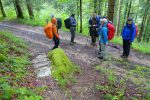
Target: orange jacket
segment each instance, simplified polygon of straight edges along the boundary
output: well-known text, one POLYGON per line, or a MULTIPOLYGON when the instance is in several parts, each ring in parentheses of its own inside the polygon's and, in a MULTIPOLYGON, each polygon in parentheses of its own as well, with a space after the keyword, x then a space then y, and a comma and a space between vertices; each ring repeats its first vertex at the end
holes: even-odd
POLYGON ((52 18, 51 23, 52 21, 52 28, 53 32, 57 39, 58 38, 59 40, 59 35, 57 29, 57 22, 56 18, 52 18))

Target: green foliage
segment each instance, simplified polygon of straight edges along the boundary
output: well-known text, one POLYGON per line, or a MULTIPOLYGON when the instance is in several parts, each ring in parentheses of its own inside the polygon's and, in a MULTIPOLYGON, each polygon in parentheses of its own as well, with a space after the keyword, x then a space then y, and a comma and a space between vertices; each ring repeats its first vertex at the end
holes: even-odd
POLYGON ((28 75, 27 69, 26 67, 30 64, 29 60, 28 47, 26 43, 22 40, 16 37, 9 32, 5 31, 1 31, 0 34, 0 39, 1 37, 0 44, 0 67, 1 65, 0 71, 1 75, 0 82, 0 99, 9 100, 13 98, 15 98, 18 100, 41 100, 42 98, 43 97, 39 96, 33 91, 27 87, 22 87, 21 88, 20 83, 23 82, 25 76, 28 75))
POLYGON ((75 72, 79 71, 79 68, 72 63, 62 49, 58 48, 56 49, 55 49, 49 52, 48 55, 49 59, 51 60, 53 65, 52 70, 52 75, 56 80, 60 86, 64 87, 71 82, 72 82, 76 79, 72 76, 76 73, 75 72))
MULTIPOLYGON (((133 48, 135 50, 139 51, 143 53, 150 54, 150 46, 147 45, 150 45, 150 43, 146 43, 142 42, 141 43, 137 42, 137 39, 136 41, 137 37, 134 42, 132 43, 131 48, 133 48)), ((120 37, 115 37, 114 39, 109 42, 114 42, 112 43, 116 44, 122 45, 122 38, 120 37)))

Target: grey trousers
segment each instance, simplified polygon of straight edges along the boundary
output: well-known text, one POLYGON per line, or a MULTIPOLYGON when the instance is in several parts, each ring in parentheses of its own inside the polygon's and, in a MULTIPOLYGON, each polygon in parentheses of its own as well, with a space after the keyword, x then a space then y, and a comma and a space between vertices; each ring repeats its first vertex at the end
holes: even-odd
POLYGON ((75 35, 76 27, 70 27, 71 37, 71 42, 74 42, 75 35))
POLYGON ((107 46, 105 44, 101 43, 100 44, 100 50, 99 48, 100 52, 99 57, 104 57, 102 58, 107 59, 107 46))

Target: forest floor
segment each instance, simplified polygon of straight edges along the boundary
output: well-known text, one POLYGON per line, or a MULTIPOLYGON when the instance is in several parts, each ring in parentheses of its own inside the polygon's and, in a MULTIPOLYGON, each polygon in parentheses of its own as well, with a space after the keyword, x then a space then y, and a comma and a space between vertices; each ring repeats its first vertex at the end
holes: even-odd
MULTIPOLYGON (((109 58, 111 58, 107 61, 99 60, 97 57, 98 53, 98 49, 99 48, 90 46, 90 39, 89 37, 87 42, 87 37, 76 35, 75 42, 77 43, 74 45, 70 45, 69 40, 70 42, 70 33, 59 30, 60 35, 61 39, 60 48, 62 48, 68 56, 75 64, 79 65, 81 69, 81 73, 79 73, 75 76, 76 80, 75 84, 71 84, 65 89, 61 89, 50 75, 40 78, 36 77, 36 86, 47 86, 48 88, 43 92, 44 100, 102 100, 107 97, 102 96, 106 94, 108 94, 106 93, 113 95, 112 88, 104 90, 99 86, 112 85, 117 88, 113 90, 117 92, 116 90, 122 91, 121 89, 123 86, 113 84, 113 81, 116 79, 110 79, 108 76, 113 73, 117 77, 116 81, 119 80, 119 83, 122 79, 126 80, 122 84, 126 85, 125 89, 123 90, 123 94, 125 94, 126 100, 130 100, 134 97, 138 99, 140 99, 144 98, 144 94, 145 94, 150 90, 146 90, 145 88, 150 89, 150 86, 147 84, 150 84, 150 55, 144 54, 137 51, 131 50, 131 54, 129 58, 125 60, 120 57, 122 53, 122 48, 117 49, 110 46, 108 48, 109 58), (111 81, 112 81, 112 84, 107 83, 111 81), (105 78, 106 75, 108 79, 105 78)), ((9 22, 5 21, 0 23, 0 30, 6 30, 11 32, 18 37, 22 38, 26 41, 28 42, 30 49, 29 53, 32 55, 31 61, 33 61, 38 58, 36 57, 42 56, 46 56, 53 46, 53 42, 45 37, 43 30, 43 27, 34 27, 13 22, 9 22)), ((30 69, 35 69, 33 64, 30 69)), ((36 75, 36 71, 32 72, 36 75)), ((120 93, 116 94, 117 95, 120 93)))

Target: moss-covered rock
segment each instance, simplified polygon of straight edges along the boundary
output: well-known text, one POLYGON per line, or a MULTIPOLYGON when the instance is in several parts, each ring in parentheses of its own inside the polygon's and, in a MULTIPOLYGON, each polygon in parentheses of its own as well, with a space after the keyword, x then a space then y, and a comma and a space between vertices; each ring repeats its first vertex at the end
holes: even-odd
POLYGON ((52 75, 61 86, 65 86, 68 82, 72 81, 73 78, 74 80, 73 76, 75 72, 79 71, 79 67, 78 67, 70 61, 70 60, 62 49, 58 48, 56 49, 55 49, 49 52, 48 55, 48 56, 52 63, 52 75))

